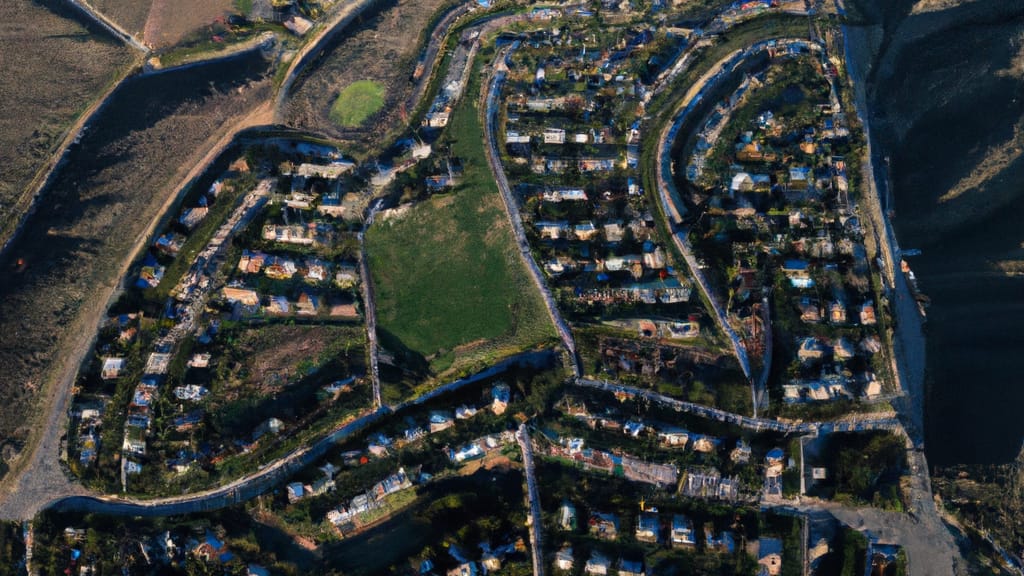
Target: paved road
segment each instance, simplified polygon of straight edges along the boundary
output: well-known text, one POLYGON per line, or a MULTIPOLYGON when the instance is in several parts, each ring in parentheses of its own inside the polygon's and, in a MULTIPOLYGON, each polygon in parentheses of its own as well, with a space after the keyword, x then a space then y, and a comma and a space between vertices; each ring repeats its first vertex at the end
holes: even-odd
POLYGON ((376 214, 384 203, 379 199, 372 202, 367 212, 362 231, 357 235, 360 247, 360 272, 362 280, 361 284, 364 302, 366 325, 370 355, 371 378, 373 390, 373 400, 375 408, 379 408, 383 405, 380 388, 379 363, 379 349, 377 337, 376 311, 375 294, 373 280, 369 270, 368 257, 365 246, 365 232, 372 224, 376 214))
POLYGON ((531 252, 519 212, 518 205, 511 190, 505 174, 497 144, 496 133, 501 88, 506 77, 505 62, 510 53, 510 48, 497 54, 494 61, 494 70, 485 98, 485 131, 487 159, 496 180, 520 253, 533 281, 543 297, 548 313, 560 336, 567 351, 571 356, 573 372, 576 377, 581 376, 581 368, 573 337, 568 325, 561 316, 556 303, 531 252))
POLYGON ((868 144, 866 169, 864 174, 867 192, 863 197, 871 219, 884 230, 878 239, 880 253, 885 260, 886 268, 883 272, 891 287, 891 300, 897 328, 894 335, 894 375, 905 396, 892 404, 899 412, 907 433, 918 448, 907 453, 911 467, 910 507, 918 524, 910 528, 900 521, 902 528, 893 535, 894 540, 906 544, 913 574, 939 574, 946 559, 952 557, 952 561, 947 563, 946 573, 965 574, 967 569, 956 543, 938 512, 931 490, 929 469, 923 447, 925 344, 921 318, 904 276, 895 270, 900 258, 899 246, 891 223, 884 213, 882 205, 888 191, 887 175, 881 171, 880 154, 872 142, 864 83, 857 78, 858 62, 849 63, 851 51, 844 30, 849 74, 854 90, 855 107, 862 122, 868 144), (924 545, 918 545, 922 531, 927 535, 924 545))
MULTIPOLYGON (((672 174, 672 161, 671 148, 683 123, 719 81, 726 79, 746 59, 771 47, 795 41, 807 42, 809 46, 820 51, 823 47, 801 38, 781 38, 761 41, 747 47, 734 51, 717 62, 694 83, 680 101, 673 115, 673 119, 663 127, 659 136, 657 152, 656 185, 663 211, 669 218, 669 226, 673 231, 672 238, 677 248, 682 255, 705 299, 712 308, 713 315, 721 331, 726 335, 746 377, 751 384, 751 392, 755 417, 759 408, 767 404, 767 390, 762 381, 753 377, 746 348, 729 322, 727 313, 713 292, 694 255, 688 239, 687 229, 682 227, 686 209, 678 201, 679 196, 672 174)), ((687 67, 683 64, 691 60, 692 52, 687 51, 672 69, 671 73, 661 80, 664 86, 687 67)))
POLYGON ((528 499, 531 517, 530 535, 533 570, 534 576, 543 576, 544 572, 542 545, 542 518, 539 491, 535 476, 535 464, 532 445, 526 424, 522 423, 515 434, 523 455, 524 471, 528 492, 528 499))
POLYGON ((601 390, 612 393, 644 398, 650 401, 672 408, 677 411, 689 413, 711 420, 723 422, 757 432, 773 432, 790 435, 825 434, 840 432, 888 431, 902 433, 900 421, 891 415, 883 414, 852 416, 833 421, 811 422, 788 422, 740 415, 715 408, 680 400, 657 393, 651 390, 613 383, 582 378, 574 379, 575 386, 601 390))

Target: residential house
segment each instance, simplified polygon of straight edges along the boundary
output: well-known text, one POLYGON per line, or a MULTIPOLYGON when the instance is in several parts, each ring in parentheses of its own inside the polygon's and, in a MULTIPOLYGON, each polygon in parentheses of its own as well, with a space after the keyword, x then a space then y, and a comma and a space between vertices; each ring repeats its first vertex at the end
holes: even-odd
POLYGON ((842 360, 844 361, 853 358, 856 352, 853 344, 846 337, 838 337, 833 343, 833 357, 837 360, 842 360))
POLYGON ((696 544, 692 521, 685 515, 677 514, 673 516, 670 538, 672 547, 694 547, 696 544))
POLYGON ((287 485, 286 490, 287 496, 289 503, 294 503, 304 498, 307 494, 306 487, 300 482, 294 482, 287 485))
POLYGON ((797 357, 801 362, 806 364, 818 362, 824 359, 827 351, 826 347, 814 337, 805 337, 800 340, 798 348, 797 357))
POLYGON ((468 444, 455 450, 450 451, 449 456, 453 462, 459 463, 483 457, 485 452, 476 441, 468 444))
POLYGON ((205 538, 193 548, 192 553, 195 557, 206 562, 218 562, 223 563, 228 562, 234 558, 233 554, 229 551, 224 543, 218 539, 212 531, 207 530, 205 538))
POLYGON ((259 296, 254 290, 242 287, 225 286, 222 290, 224 298, 230 303, 238 302, 244 306, 253 307, 259 305, 259 296))
POLYGON ((435 411, 430 414, 429 421, 430 423, 429 428, 431 433, 437 433, 452 427, 454 423, 451 417, 446 413, 439 411, 435 411))
POLYGON ((613 514, 607 514, 596 512, 591 515, 589 522, 589 532, 603 539, 610 540, 615 540, 617 537, 617 533, 619 526, 618 518, 613 514))
POLYGON ((689 433, 685 430, 677 428, 672 428, 667 427, 658 429, 657 436, 662 445, 673 447, 685 447, 689 438, 689 433))
POLYGON ((336 285, 343 289, 348 289, 359 283, 359 275, 358 268, 353 265, 341 264, 337 266, 334 280, 336 285))
POLYGON ((447 571, 447 576, 476 576, 479 572, 475 562, 465 562, 447 571))
POLYGON ((101 378, 105 380, 109 380, 118 378, 126 365, 124 358, 110 357, 104 359, 101 371, 101 378))
POLYGON ((847 320, 847 313, 845 304, 839 300, 835 300, 830 304, 829 311, 829 318, 831 323, 836 324, 845 324, 847 320))
POLYGON ((781 476, 784 466, 784 451, 780 448, 774 448, 768 452, 765 459, 765 476, 771 478, 781 476))
POLYGON ((297 314, 309 316, 316 315, 319 311, 319 297, 315 294, 306 291, 302 291, 299 296, 296 305, 297 314))
POLYGON ((584 568, 585 573, 594 576, 606 576, 608 573, 610 565, 610 560, 598 551, 593 551, 584 568))
POLYGON ((719 439, 704 435, 694 435, 693 440, 692 449, 698 452, 709 453, 715 451, 720 443, 719 439))
POLYGON ((570 531, 575 531, 577 526, 576 521, 576 509, 574 505, 568 502, 563 502, 559 509, 559 525, 563 530, 570 531))
POLYGON ((626 229, 621 221, 615 221, 606 223, 602 226, 606 242, 613 243, 621 242, 624 238, 626 229))
POLYGON ((285 296, 277 295, 269 296, 267 305, 264 309, 265 312, 269 314, 280 315, 287 315, 291 313, 291 304, 285 296))
POLYGON ((542 239, 547 239, 556 240, 567 237, 570 229, 568 222, 560 221, 556 222, 548 221, 542 221, 534 223, 542 239))
POLYGON ((545 144, 565 144, 565 130, 556 128, 545 128, 543 135, 543 140, 545 144))
POLYGON ((305 264, 305 269, 304 278, 307 282, 314 283, 324 282, 328 279, 330 266, 329 264, 321 260, 313 258, 306 261, 305 264))
POLYGON ((705 525, 705 549, 710 552, 714 552, 728 554, 732 554, 735 549, 735 541, 731 532, 727 531, 721 532, 718 537, 715 537, 711 525, 705 525))
POLYGON ((186 239, 183 235, 173 232, 169 232, 157 238, 153 245, 154 249, 158 252, 160 252, 172 257, 177 256, 186 239))
POLYGON ((284 428, 284 424, 280 419, 272 417, 258 425, 255 429, 252 434, 253 441, 256 441, 266 434, 271 434, 278 435, 284 428))
POLYGON ((785 260, 782 269, 783 272, 790 281, 791 285, 796 288, 809 288, 814 286, 814 282, 810 275, 810 266, 807 261, 795 259, 785 260))
POLYGON ((730 454, 730 458, 733 462, 740 463, 748 463, 752 453, 750 445, 748 444, 742 439, 737 440, 736 446, 730 454))
POLYGON ((760 568, 760 574, 765 574, 769 576, 779 576, 782 566, 782 553, 783 549, 782 540, 775 538, 760 538, 758 542, 758 564, 760 568))
POLYGON ((185 209, 179 219, 180 224, 190 231, 194 229, 207 215, 209 211, 208 206, 199 206, 192 208, 185 209))
POLYGON ((620 576, 645 576, 644 565, 643 560, 629 560, 622 558, 619 565, 618 574, 620 576))
POLYGON ((555 564, 556 569, 564 571, 571 571, 574 566, 574 561, 573 550, 571 546, 565 546, 556 553, 555 564))
POLYGON ((326 192, 321 196, 320 201, 317 207, 317 212, 324 215, 336 218, 343 217, 346 211, 342 202, 342 193, 338 190, 331 190, 326 192))
POLYGON ((867 302, 863 303, 860 309, 859 315, 860 323, 865 326, 871 326, 877 323, 875 308, 872 300, 867 302))
POLYGON ((507 384, 499 383, 492 388, 492 401, 491 410, 497 415, 503 414, 510 400, 510 388, 507 384))
POLYGON ((646 511, 640 513, 635 530, 635 536, 638 541, 643 542, 656 544, 660 542, 660 526, 657 512, 650 512, 646 511))
POLYGON ((799 298, 798 307, 800 314, 800 319, 805 323, 819 323, 822 318, 822 311, 817 301, 807 296, 799 298))

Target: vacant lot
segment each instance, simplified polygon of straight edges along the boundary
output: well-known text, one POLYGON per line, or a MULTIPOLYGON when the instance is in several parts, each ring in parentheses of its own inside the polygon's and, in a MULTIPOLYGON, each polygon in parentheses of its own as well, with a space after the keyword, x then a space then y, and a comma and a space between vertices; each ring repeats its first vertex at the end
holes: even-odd
POLYGON ((154 0, 91 0, 90 4, 96 9, 115 22, 131 34, 138 35, 142 33, 145 27, 150 10, 154 0))
POLYGON ((327 48, 325 56, 311 65, 305 75, 296 84, 284 110, 285 121, 291 126, 337 137, 356 139, 375 133, 384 133, 392 127, 403 113, 400 109, 415 86, 411 80, 419 53, 421 34, 437 10, 450 0, 392 0, 368 11, 364 20, 357 20, 350 32, 341 35, 327 48), (358 127, 339 126, 332 120, 332 106, 338 98, 340 91, 357 80, 374 81, 384 88, 384 111, 372 115, 358 127))
POLYGON ((177 45, 190 34, 231 13, 238 13, 235 0, 91 0, 91 5, 127 31, 157 50, 177 45))
POLYGON ((391 219, 380 219, 367 234, 367 247, 377 292, 378 322, 382 345, 392 352, 403 353, 410 366, 429 362, 428 375, 441 378, 555 337, 539 294, 529 279, 518 252, 497 188, 484 158, 482 130, 478 120, 475 95, 479 93, 479 82, 472 82, 462 105, 457 110, 448 131, 453 154, 464 161, 465 178, 452 194, 434 197, 391 219))
POLYGON ((133 61, 133 53, 113 39, 83 25, 70 10, 62 8, 58 2, 35 2, 17 0, 0 3, 0 108, 3 112, 0 116, 0 246, 5 241, 30 203, 30 193, 26 193, 34 177, 45 165, 75 119, 112 83, 117 80, 133 61))
POLYGON ((192 32, 197 31, 232 12, 234 4, 233 0, 153 0, 144 28, 144 41, 151 46, 158 49, 176 45, 192 32))
POLYGON ((384 103, 385 89, 381 84, 370 80, 362 80, 353 83, 346 87, 339 95, 331 109, 330 116, 331 120, 343 127, 354 128, 360 125, 373 114, 380 110, 384 103))
POLYGON ((199 162, 223 132, 269 96, 269 79, 265 78, 266 63, 257 55, 188 70, 186 74, 172 73, 133 79, 124 84, 78 146, 70 152, 68 165, 58 174, 25 229, 0 261, 0 369, 3 373, 0 394, 6 401, 0 411, 0 439, 25 439, 32 427, 34 410, 43 398, 42 391, 54 386, 59 365, 69 362, 92 334, 111 287, 119 283, 122 264, 134 253, 136 241, 176 190, 176 184, 199 162), (27 267, 19 271, 19 258, 27 267))

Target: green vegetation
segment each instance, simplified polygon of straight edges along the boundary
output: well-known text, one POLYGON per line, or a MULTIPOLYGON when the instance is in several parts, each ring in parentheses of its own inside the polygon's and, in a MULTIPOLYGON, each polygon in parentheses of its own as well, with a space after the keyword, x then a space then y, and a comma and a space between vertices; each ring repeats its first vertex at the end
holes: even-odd
POLYGON ((20 527, 17 523, 11 522, 0 522, 0 576, 13 576, 19 573, 19 563, 23 560, 25 552, 24 544, 21 538, 20 527))
POLYGON ((277 554, 267 546, 265 534, 241 506, 215 512, 188 516, 152 519, 128 518, 90 514, 45 512, 35 520, 35 542, 33 548, 33 567, 43 574, 79 573, 80 567, 93 566, 92 574, 130 573, 135 574, 182 574, 193 575, 216 574, 245 575, 247 563, 256 563, 276 574, 291 576, 298 573, 295 565, 278 559, 277 554), (180 553, 173 566, 161 566, 158 554, 162 541, 158 540, 167 531, 180 553), (216 552, 210 561, 192 553, 200 541, 220 543, 230 555, 218 561, 216 552), (151 551, 149 558, 140 553, 142 544, 151 551), (72 549, 81 553, 77 561, 72 559, 72 549), (65 533, 66 528, 75 529, 76 533, 65 533))
POLYGON ((343 127, 351 128, 358 127, 371 116, 383 107, 385 90, 384 86, 377 82, 370 80, 360 80, 349 85, 341 91, 331 108, 330 113, 331 120, 343 127))
MULTIPOLYGON (((420 370, 422 375, 445 377, 482 367, 500 358, 555 338, 542 301, 523 266, 482 147, 484 138, 475 100, 468 96, 453 114, 446 138, 453 155, 463 160, 464 178, 453 194, 435 197, 408 209, 404 214, 381 219, 367 232, 366 243, 377 294, 378 323, 382 346, 399 356, 407 368, 420 370)), ((479 80, 472 81, 466 94, 479 94, 479 80)))
POLYGON ((843 502, 858 503, 867 503, 887 509, 903 511, 899 483, 906 466, 906 449, 902 438, 888 433, 868 433, 853 435, 833 435, 826 440, 827 445, 824 451, 829 478, 815 486, 809 492, 843 502))
MULTIPOLYGON (((454 545, 471 559, 479 561, 481 553, 480 542, 499 546, 526 536, 522 473, 516 470, 499 473, 481 470, 470 476, 453 478, 418 489, 421 496, 412 508, 374 530, 324 547, 324 559, 330 566, 342 568, 345 574, 406 574, 423 560, 430 559, 442 574, 457 563, 447 552, 448 545, 454 545)), ((502 573, 519 574, 529 573, 529 555, 524 549, 508 558, 502 573)))
POLYGON ((621 557, 640 559, 656 574, 686 574, 704 576, 724 574, 749 574, 755 571, 757 560, 746 552, 746 544, 765 536, 783 538, 783 575, 800 574, 800 521, 792 518, 760 513, 755 508, 727 506, 700 500, 682 500, 662 491, 614 477, 608 478, 561 465, 547 460, 541 460, 536 471, 539 484, 545 487, 541 492, 544 532, 549 542, 557 549, 564 543, 571 545, 578 565, 582 565, 593 551, 599 551, 614 562, 621 557), (662 540, 661 544, 646 543, 636 539, 635 531, 641 499, 648 510, 655 509, 662 523, 670 522, 673 515, 681 513, 690 519, 697 535, 697 546, 690 548, 671 548, 662 540), (616 514, 619 524, 615 540, 606 540, 589 533, 588 519, 593 513, 616 514), (709 549, 703 537, 705 527, 716 535, 729 531, 735 543, 735 550, 732 554, 709 549), (559 508, 566 501, 576 508, 576 530, 564 531, 559 524, 559 508))

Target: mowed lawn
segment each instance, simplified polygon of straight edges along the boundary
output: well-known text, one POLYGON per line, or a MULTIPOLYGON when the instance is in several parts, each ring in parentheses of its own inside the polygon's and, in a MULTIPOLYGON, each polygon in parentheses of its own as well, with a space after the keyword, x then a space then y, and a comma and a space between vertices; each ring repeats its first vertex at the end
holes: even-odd
POLYGON ((466 91, 466 100, 456 109, 448 130, 452 137, 452 153, 463 160, 465 177, 452 193, 434 197, 411 208, 403 216, 377 220, 365 238, 376 289, 378 318, 382 344, 391 350, 398 345, 429 360, 432 375, 442 379, 481 368, 499 358, 556 338, 546 309, 519 256, 507 216, 484 154, 484 135, 478 119, 475 97, 480 91, 476 81, 466 91))
POLYGON ((343 89, 332 106, 329 117, 340 126, 350 128, 359 126, 368 118, 383 107, 385 90, 384 86, 377 82, 370 80, 360 80, 349 85, 343 89))

